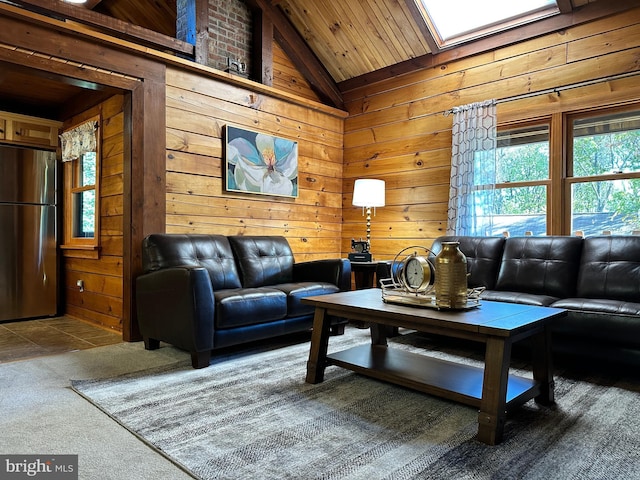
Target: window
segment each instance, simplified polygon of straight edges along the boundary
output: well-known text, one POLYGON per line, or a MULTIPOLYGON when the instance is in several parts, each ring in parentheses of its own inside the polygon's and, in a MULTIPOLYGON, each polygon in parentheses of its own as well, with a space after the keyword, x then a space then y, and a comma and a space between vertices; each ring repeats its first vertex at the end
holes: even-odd
POLYGON ((554 15, 560 12, 556 0, 463 0, 453 1, 431 0, 416 0, 417 5, 427 25, 437 42, 439 47, 446 47, 458 44, 554 15))
MULTIPOLYGON (((90 151, 80 150, 79 156, 70 161, 63 162, 64 194, 64 241, 61 247, 64 251, 66 256, 76 256, 94 258, 98 258, 99 236, 99 182, 100 162, 99 141, 95 141, 95 148, 90 151)), ((95 130, 95 138, 100 139, 99 131, 95 130)), ((99 125, 96 118, 95 124, 99 125)))
MULTIPOLYGON (((630 234, 640 232, 640 106, 636 104, 581 113, 554 114, 550 119, 527 124, 499 126, 498 133, 495 166, 495 188, 491 189, 488 181, 477 189, 484 195, 492 194, 492 211, 486 210, 486 216, 491 215, 493 230, 486 235, 497 236, 506 231, 512 236, 533 235, 568 235, 580 231, 586 236, 597 235, 607 232, 614 234, 630 234), (551 132, 558 132, 555 138, 551 132)), ((489 165, 477 164, 476 169, 483 173, 492 169, 489 165)))
POLYGON ((602 234, 605 230, 620 234, 629 234, 640 228, 640 110, 615 111, 593 116, 576 115, 568 117, 570 144, 567 181, 569 203, 568 220, 571 231, 581 230, 586 235, 602 234))
POLYGON ((89 152, 82 155, 76 165, 77 171, 74 172, 74 181, 71 189, 73 201, 72 232, 73 238, 95 238, 96 211, 95 207, 96 195, 96 152, 89 152))
MULTIPOLYGON (((483 202, 477 201, 476 205, 493 205, 493 212, 491 222, 493 230, 486 234, 490 236, 500 235, 507 230, 510 235, 523 236, 527 231, 534 235, 545 235, 547 231, 547 207, 550 187, 549 150, 549 124, 545 123, 499 129, 498 134, 495 161, 495 189, 485 188, 493 178, 493 174, 478 190, 478 194, 493 197, 483 202)), ((481 172, 480 179, 483 172, 492 172, 494 168, 481 162, 475 166, 475 171, 481 172)))

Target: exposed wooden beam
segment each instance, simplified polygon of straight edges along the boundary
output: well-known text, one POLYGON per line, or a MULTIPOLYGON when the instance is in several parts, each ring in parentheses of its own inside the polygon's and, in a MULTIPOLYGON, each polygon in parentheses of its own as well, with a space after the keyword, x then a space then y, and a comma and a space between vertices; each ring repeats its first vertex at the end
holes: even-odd
POLYGON ((417 26, 424 38, 428 46, 431 53, 437 53, 439 49, 438 43, 427 26, 421 12, 416 3, 416 0, 406 0, 406 4, 417 26))
POLYGON ((46 15, 60 17, 99 29, 118 38, 131 40, 137 43, 164 50, 168 49, 174 52, 194 57, 194 46, 188 43, 147 29, 142 27, 118 20, 82 7, 64 2, 60 0, 12 0, 13 3, 26 9, 46 15))
POLYGON ((328 72, 283 12, 268 0, 246 0, 250 8, 259 10, 273 23, 274 31, 274 36, 293 63, 309 83, 312 88, 322 101, 328 104, 343 109, 343 100, 340 91, 328 72))
POLYGON ((92 9, 100 3, 101 3, 102 0, 87 0, 87 2, 81 6, 83 7, 90 10, 92 9))
POLYGON ((561 14, 506 31, 434 54, 429 54, 418 57, 340 82, 338 86, 342 93, 414 71, 418 69, 430 68, 456 60, 488 51, 568 28, 627 10, 638 6, 638 0, 618 0, 614 2, 602 0, 585 5, 566 14, 561 14))
POLYGON ((571 0, 557 0, 558 7, 561 13, 565 14, 568 13, 572 12, 573 8, 573 6, 571 0))
POLYGON ((208 0, 195 0, 195 17, 196 39, 194 59, 198 63, 204 65, 208 65, 209 47, 209 34, 208 30, 209 22, 209 14, 208 12, 209 4, 208 0))
POLYGON ((208 8, 208 0, 187 0, 175 2, 176 6, 176 18, 181 20, 176 23, 176 37, 185 42, 194 45, 194 53, 193 58, 195 62, 207 66, 209 57, 208 44, 209 37, 208 30, 209 15, 208 8))
POLYGON ((274 31, 273 24, 269 17, 260 10, 256 9, 253 16, 253 33, 252 78, 261 83, 268 86, 273 86, 273 53, 274 31))

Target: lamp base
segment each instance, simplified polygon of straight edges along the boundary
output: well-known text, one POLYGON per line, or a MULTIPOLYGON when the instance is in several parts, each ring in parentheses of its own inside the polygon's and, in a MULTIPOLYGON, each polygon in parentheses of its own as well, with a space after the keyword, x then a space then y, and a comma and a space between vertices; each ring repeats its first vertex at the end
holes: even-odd
POLYGON ((370 262, 372 261, 372 257, 371 253, 349 253, 348 256, 349 261, 354 262, 370 262))

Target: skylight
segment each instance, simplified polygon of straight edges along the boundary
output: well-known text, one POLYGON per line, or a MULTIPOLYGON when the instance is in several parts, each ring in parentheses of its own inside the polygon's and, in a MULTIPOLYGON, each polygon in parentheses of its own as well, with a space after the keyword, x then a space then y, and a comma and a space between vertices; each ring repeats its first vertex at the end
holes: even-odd
POLYGON ((474 39, 547 17, 559 13, 557 0, 416 0, 421 12, 440 47, 444 47, 474 39))

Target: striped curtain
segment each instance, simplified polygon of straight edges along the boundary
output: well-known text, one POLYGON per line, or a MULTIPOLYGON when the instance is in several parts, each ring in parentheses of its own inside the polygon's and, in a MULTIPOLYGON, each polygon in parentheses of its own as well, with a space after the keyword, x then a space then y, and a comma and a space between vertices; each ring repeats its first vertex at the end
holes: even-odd
POLYGON ((493 228, 494 203, 496 170, 496 141, 497 137, 496 116, 496 100, 491 100, 457 107, 452 110, 454 116, 452 130, 452 158, 447 230, 447 235, 473 235, 488 236, 492 234, 493 228))

